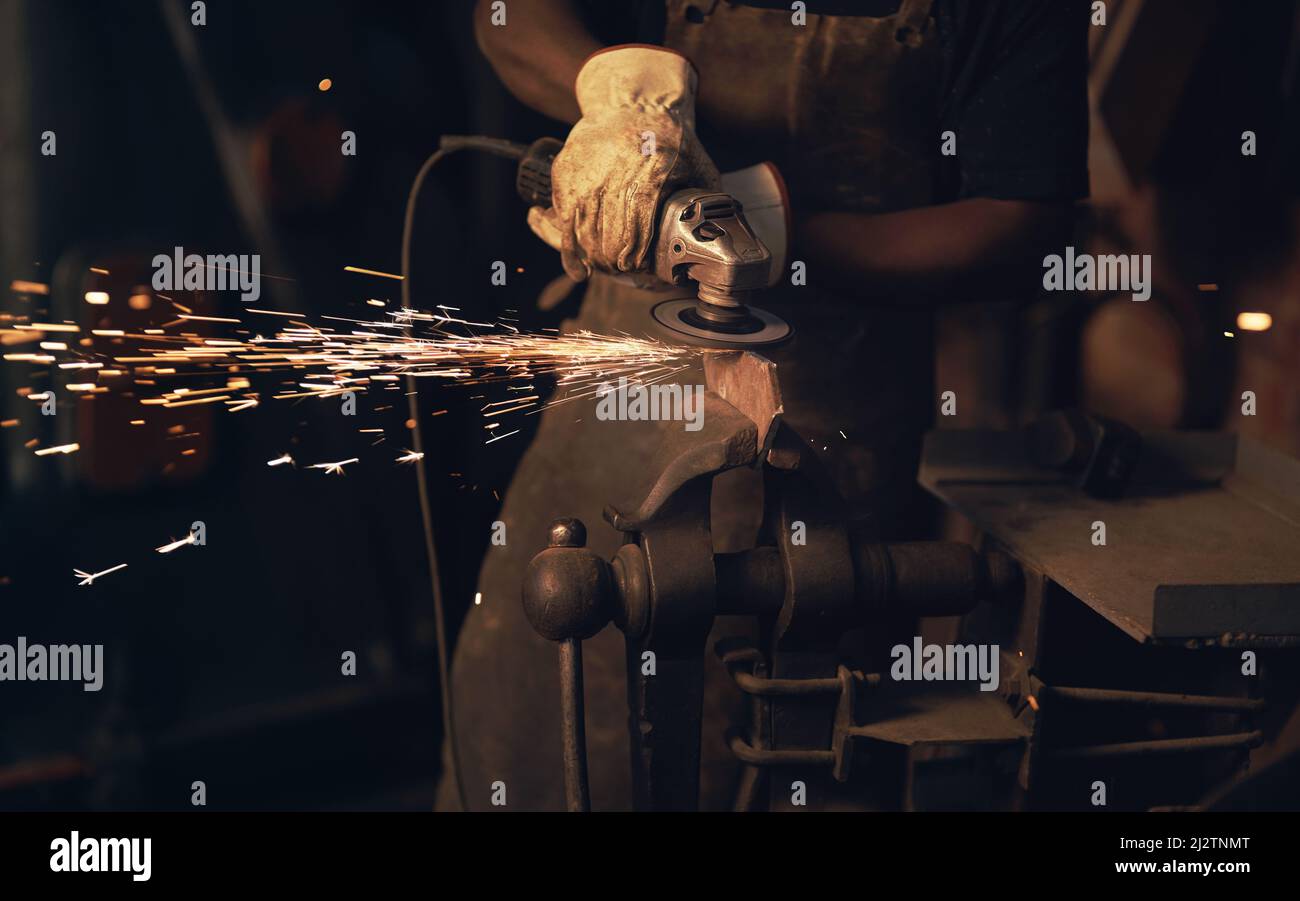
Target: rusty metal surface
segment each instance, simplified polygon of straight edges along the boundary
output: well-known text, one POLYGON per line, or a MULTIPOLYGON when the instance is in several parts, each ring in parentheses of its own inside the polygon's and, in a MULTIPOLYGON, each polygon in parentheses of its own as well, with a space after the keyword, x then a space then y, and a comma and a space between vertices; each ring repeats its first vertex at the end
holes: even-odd
POLYGON ((715 352, 704 353, 703 364, 707 387, 753 421, 758 430, 758 445, 760 456, 770 449, 784 412, 775 363, 753 352, 715 352))
POLYGON ((694 810, 698 804, 700 749, 703 701, 705 644, 713 621, 715 591, 712 547, 707 529, 708 483, 703 480, 675 495, 668 514, 638 536, 645 555, 651 590, 650 622, 645 636, 627 641, 627 669, 634 789, 638 810, 694 810), (654 672, 645 673, 646 653, 653 654, 654 672))
POLYGON ((1022 433, 948 430, 928 434, 919 480, 931 492, 967 516, 1017 558, 1039 570, 1138 641, 1230 641, 1240 645, 1300 634, 1300 463, 1235 436, 1223 434, 1158 432, 1143 434, 1143 453, 1125 498, 1096 500, 1070 485, 1062 473, 1031 462, 1022 433), (1105 522, 1106 546, 1092 544, 1093 522, 1105 522))
POLYGON ((570 638, 559 642, 559 654, 561 689, 561 714, 563 726, 563 750, 566 805, 569 812, 586 812, 590 810, 590 797, 587 772, 582 655, 581 640, 570 638))
POLYGON ((605 511, 605 519, 619 531, 639 531, 656 518, 675 493, 693 479, 753 463, 757 459, 758 431, 753 421, 711 391, 705 391, 703 403, 703 423, 699 432, 686 432, 678 423, 665 421, 656 424, 659 444, 641 482, 631 487, 624 499, 610 504, 605 511))

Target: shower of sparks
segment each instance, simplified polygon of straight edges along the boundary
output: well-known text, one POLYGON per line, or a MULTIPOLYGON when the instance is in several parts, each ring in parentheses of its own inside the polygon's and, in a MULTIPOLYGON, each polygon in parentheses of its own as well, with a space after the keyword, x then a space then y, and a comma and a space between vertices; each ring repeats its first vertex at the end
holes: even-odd
POLYGON ((424 458, 424 453, 420 452, 405 451, 402 455, 396 458, 396 462, 400 464, 405 464, 414 463, 424 458))
POLYGON ((346 460, 309 465, 307 468, 323 470, 325 474, 336 474, 343 475, 344 471, 343 467, 350 464, 359 462, 359 458, 354 457, 346 460))
POLYGON ((78 584, 78 586, 88 586, 94 583, 96 579, 116 571, 126 568, 128 564, 123 563, 105 570, 94 573, 85 572, 78 569, 74 569, 74 576, 82 580, 78 584))
POLYGON ((161 554, 166 554, 186 545, 193 544, 197 541, 197 533, 191 532, 186 538, 173 541, 157 548, 156 551, 161 554))
MULTIPOLYGON (((318 325, 294 317, 277 330, 265 331, 269 316, 298 317, 302 314, 247 308, 236 318, 185 313, 157 329, 91 329, 93 337, 71 342, 48 342, 48 350, 40 354, 18 353, 4 355, 10 362, 57 365, 95 381, 73 382, 66 389, 87 395, 130 389, 141 405, 171 408, 216 405, 234 413, 262 406, 266 398, 289 400, 412 391, 403 379, 434 379, 438 385, 500 386, 501 400, 479 395, 485 445, 522 433, 504 417, 536 414, 551 406, 597 396, 625 378, 628 385, 646 385, 665 380, 695 364, 701 351, 641 337, 592 333, 524 332, 504 318, 491 323, 467 317, 455 306, 439 305, 431 311, 407 309, 386 310, 377 320, 326 315, 318 325), (279 378, 278 385, 269 391, 253 387, 253 379, 279 378), (536 382, 540 378, 553 379, 554 391, 549 397, 536 382), (222 335, 189 331, 201 325, 222 335), (194 377, 207 376, 207 385, 196 384, 194 377)), ((78 331, 71 323, 14 323, 15 330, 78 331)), ((343 464, 319 464, 313 467, 340 474, 343 464)), ((376 276, 389 274, 351 266, 348 270, 376 276)), ((50 392, 27 394, 32 401, 46 400, 50 392)), ((396 461, 416 462, 409 452, 396 461)), ((391 408, 376 404, 374 413, 391 408)))

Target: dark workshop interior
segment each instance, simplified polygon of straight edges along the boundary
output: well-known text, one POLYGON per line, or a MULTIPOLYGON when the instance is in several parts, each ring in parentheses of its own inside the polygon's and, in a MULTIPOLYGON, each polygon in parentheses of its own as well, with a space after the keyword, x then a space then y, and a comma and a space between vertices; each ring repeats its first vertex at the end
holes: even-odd
MULTIPOLYGON (((662 674, 637 700, 664 756, 627 765, 626 707, 607 709, 593 685, 622 673, 623 634, 633 610, 631 564, 605 564, 621 542, 595 497, 546 517, 582 516, 591 546, 551 532, 555 580, 582 571, 601 594, 603 633, 586 642, 588 799, 566 784, 559 705, 517 715, 511 679, 535 657, 506 647, 456 664, 460 783, 447 779, 442 689, 420 484, 431 515, 449 653, 470 654, 481 639, 462 626, 520 598, 480 576, 513 479, 539 478, 525 452, 554 422, 525 414, 486 444, 481 409, 505 395, 427 379, 370 383, 355 417, 337 415, 338 397, 267 399, 284 388, 270 376, 257 407, 230 413, 230 403, 140 406, 162 374, 99 392, 73 383, 129 383, 50 362, 93 330, 168 329, 219 341, 252 305, 293 312, 315 325, 382 318, 405 303, 555 336, 598 289, 557 291, 562 256, 534 236, 516 189, 516 162, 490 153, 457 153, 433 169, 417 194, 408 278, 399 280, 406 202, 417 172, 445 135, 485 135, 524 145, 570 128, 516 98, 481 33, 486 3, 210 0, 202 28, 173 0, 0 0, 0 448, 0 643, 104 645, 102 691, 54 681, 0 682, 0 810, 192 810, 198 780, 211 810, 387 810, 625 808, 785 809, 802 806, 773 774, 804 766, 811 808, 886 810, 1095 810, 1094 778, 1106 783, 1110 809, 1300 809, 1300 82, 1300 4, 1188 0, 1107 0, 1105 26, 1086 25, 1086 184, 1055 252, 1150 255, 1150 299, 1136 304, 1127 290, 1045 291, 1036 263, 1026 279, 972 280, 933 299, 933 378, 911 459, 905 519, 810 533, 809 546, 843 539, 850 594, 877 591, 872 617, 790 649, 791 585, 810 577, 814 596, 834 594, 784 551, 717 553, 718 599, 693 642, 659 641, 662 674), (1003 652, 997 691, 874 693, 895 642, 986 642, 1003 652), (231 291, 155 291, 152 259, 173 249, 261 256, 261 298, 251 305, 231 291), (528 776, 498 805, 490 756, 503 728, 525 750, 528 776), (423 469, 391 462, 414 445, 407 387, 417 384, 423 469), (744 614, 759 624, 716 643, 704 633, 744 614), (716 704, 698 662, 737 684, 716 704), (1126 540, 1142 542, 1148 564, 1114 563, 1126 540), (204 546, 156 551, 200 523, 204 546), (1093 519, 1107 520, 1111 548, 1088 541, 1093 519), (336 475, 305 464, 362 458, 336 475), (85 586, 71 576, 130 564, 85 586), (1077 546, 1056 537, 1084 514, 1077 546), (355 155, 338 152, 341 133, 355 133, 355 155), (44 392, 57 397, 57 415, 40 415, 44 392), (47 131, 57 137, 57 154, 38 153, 47 131)), ((754 386, 772 374, 744 363, 720 373, 705 365, 713 405, 701 442, 736 416, 769 480, 802 491, 783 439, 803 415, 788 390, 781 429, 754 412, 754 386)), ((661 509, 620 507, 624 531, 660 568, 656 591, 693 565, 681 511, 710 509, 697 477, 661 509)), ((573 3, 600 44, 630 43, 663 23, 663 2, 573 3)), ((578 627, 534 648, 547 698, 557 698, 578 627)), ((518 529, 509 538, 527 557, 546 548, 549 535, 518 529)), ((961 2, 935 0, 940 31, 961 24, 961 2)), ((819 327, 773 303, 806 342, 819 327)), ((846 413, 846 440, 871 428, 846 413)), ((214 369, 181 384, 212 389, 214 369)), ((569 472, 541 476, 568 491, 569 472)))

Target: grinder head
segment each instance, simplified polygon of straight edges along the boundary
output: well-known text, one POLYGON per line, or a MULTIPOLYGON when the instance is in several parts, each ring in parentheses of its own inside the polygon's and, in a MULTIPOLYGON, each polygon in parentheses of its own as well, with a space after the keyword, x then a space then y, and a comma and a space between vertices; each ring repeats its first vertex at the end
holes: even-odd
POLYGON ((660 332, 668 339, 676 342, 717 349, 748 349, 781 344, 793 336, 793 329, 783 319, 762 309, 743 305, 725 322, 708 317, 712 305, 700 298, 687 297, 663 301, 652 308, 652 317, 660 332))
POLYGON ((746 223, 740 203, 729 194, 689 187, 670 196, 661 212, 655 243, 654 275, 672 285, 697 284, 697 297, 669 299, 653 307, 652 318, 669 340, 701 346, 726 349, 744 349, 779 344, 792 336, 794 330, 779 317, 749 305, 747 299, 756 291, 767 286, 771 263, 771 254, 746 223))

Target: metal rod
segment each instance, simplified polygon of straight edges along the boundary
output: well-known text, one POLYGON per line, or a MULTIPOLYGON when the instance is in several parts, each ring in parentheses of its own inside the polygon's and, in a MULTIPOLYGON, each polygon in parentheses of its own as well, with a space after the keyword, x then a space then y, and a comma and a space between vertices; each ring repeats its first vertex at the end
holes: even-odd
POLYGON ((801 749, 770 750, 753 748, 737 730, 729 730, 727 737, 729 747, 738 759, 747 764, 758 766, 788 766, 795 765, 832 766, 835 761, 835 754, 831 750, 801 749))
MULTIPOLYGON (((752 764, 744 764, 733 808, 734 812, 756 812, 765 808, 764 797, 767 788, 766 769, 752 764)), ((770 701, 758 694, 750 694, 750 732, 748 737, 752 747, 759 751, 767 749, 770 717, 770 701)), ((753 662, 754 670, 750 675, 759 679, 765 679, 767 672, 766 664, 760 659, 753 662)))
MULTIPOLYGON (((766 697, 781 696, 806 696, 823 694, 840 695, 842 688, 839 678, 777 679, 765 678, 741 671, 736 671, 731 673, 738 687, 747 694, 766 697)), ((855 670, 852 674, 855 681, 870 688, 878 687, 881 678, 879 673, 865 674, 855 670)))
POLYGON ((1258 746, 1263 740, 1263 733, 1257 730, 1251 732, 1220 735, 1083 746, 1052 751, 1050 756, 1063 759, 1087 759, 1135 756, 1147 756, 1168 753, 1179 753, 1224 750, 1258 746))
POLYGON ((570 638, 559 642, 565 792, 567 808, 570 812, 589 812, 590 806, 585 740, 584 693, 581 640, 570 638))
POLYGON ((1045 686, 1039 693, 1040 698, 1058 699, 1078 703, 1110 703, 1172 708, 1188 708, 1219 711, 1258 711, 1264 709, 1265 701, 1261 699, 1209 696, 1072 687, 1045 686))

